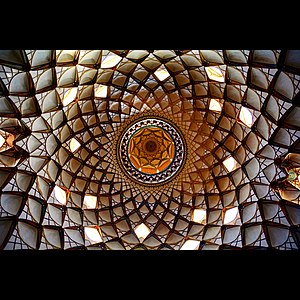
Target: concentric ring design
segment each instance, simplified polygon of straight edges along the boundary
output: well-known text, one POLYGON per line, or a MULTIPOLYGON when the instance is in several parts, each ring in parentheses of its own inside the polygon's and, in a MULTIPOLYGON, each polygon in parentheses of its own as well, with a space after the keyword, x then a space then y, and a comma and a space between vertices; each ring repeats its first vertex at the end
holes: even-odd
POLYGON ((178 129, 177 129, 165 120, 157 118, 152 118, 148 117, 134 122, 122 133, 120 140, 118 143, 118 161, 124 171, 134 180, 144 185, 154 185, 167 182, 173 178, 181 169, 185 162, 187 149, 186 149, 182 134, 180 134, 178 129), (143 146, 143 139, 147 142, 155 143, 155 147, 159 147, 160 149, 153 158, 151 153, 144 153, 143 146), (174 148, 170 158, 167 153, 169 148, 174 148), (147 139, 147 130, 150 140, 147 139), (133 143, 137 143, 137 145, 132 146, 133 143), (137 138, 137 142, 133 141, 137 138), (138 153, 131 153, 134 151, 138 153), (159 169, 161 165, 163 168, 159 169), (140 162, 144 160, 144 163, 140 162))

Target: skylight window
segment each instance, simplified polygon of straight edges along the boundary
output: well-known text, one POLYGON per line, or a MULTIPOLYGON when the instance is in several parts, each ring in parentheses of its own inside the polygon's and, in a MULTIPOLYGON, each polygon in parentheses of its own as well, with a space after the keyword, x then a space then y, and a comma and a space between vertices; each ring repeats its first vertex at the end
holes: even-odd
POLYGON ((99 87, 97 88, 95 92, 95 96, 101 98, 106 98, 108 93, 108 87, 105 85, 99 85, 99 87))
POLYGON ((80 146, 81 145, 78 141, 77 139, 73 138, 70 140, 70 148, 71 152, 75 152, 80 146))
POLYGON ((193 213, 192 214, 192 221, 193 221, 197 223, 202 223, 206 218, 206 210, 202 209, 194 209, 193 213))
POLYGON ((162 65, 162 66, 157 69, 154 73, 155 76, 161 81, 163 81, 170 76, 170 75, 167 69, 162 65))
POLYGON ((54 195, 56 200, 60 203, 64 205, 66 205, 67 201, 67 192, 65 190, 58 186, 55 186, 54 189, 54 195))
POLYGON ((62 102, 63 105, 66 106, 72 102, 76 99, 77 95, 78 88, 76 87, 68 89, 68 91, 64 94, 62 102))
POLYGON ((101 68, 111 68, 116 67, 118 63, 122 60, 122 57, 119 56, 113 53, 111 53, 105 57, 102 61, 101 64, 101 68))
POLYGON ((135 233, 141 242, 147 237, 150 232, 150 229, 143 223, 140 224, 134 229, 135 233))
POLYGON ((225 82, 225 78, 221 69, 217 66, 208 66, 210 67, 205 67, 205 72, 206 70, 207 75, 211 80, 219 82, 225 82))
POLYGON ((3 136, 1 134, 0 137, 0 149, 2 147, 5 142, 5 140, 3 136))
POLYGON ((230 172, 236 169, 237 167, 237 161, 231 156, 227 158, 223 161, 223 164, 228 172, 230 172))
POLYGON ((209 109, 213 111, 220 112, 222 111, 222 108, 223 104, 217 99, 210 99, 209 109))
POLYGON ((185 241, 185 242, 180 249, 181 250, 197 250, 200 244, 200 241, 189 239, 185 241))
POLYGON ((93 244, 99 243, 103 241, 101 231, 99 226, 86 226, 85 228, 84 226, 85 239, 89 241, 92 245, 93 244))
POLYGON ((97 205, 97 196, 89 195, 85 195, 84 198, 83 204, 85 208, 90 209, 95 209, 97 205))
POLYGON ((232 207, 234 208, 227 209, 224 214, 224 217, 223 224, 228 224, 234 221, 236 218, 238 214, 238 207, 232 207))
POLYGON ((251 127, 252 126, 254 121, 253 119, 253 115, 249 109, 245 107, 241 107, 240 113, 239 114, 239 118, 240 122, 241 122, 245 125, 249 127, 251 127))

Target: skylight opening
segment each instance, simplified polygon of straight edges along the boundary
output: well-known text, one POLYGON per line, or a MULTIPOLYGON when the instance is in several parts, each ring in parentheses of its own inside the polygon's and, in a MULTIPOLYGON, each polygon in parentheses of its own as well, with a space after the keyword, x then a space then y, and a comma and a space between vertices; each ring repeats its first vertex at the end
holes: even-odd
POLYGON ((72 88, 71 88, 64 94, 62 102, 63 106, 67 106, 68 105, 76 99, 77 95, 78 88, 76 87, 72 88))
POLYGON ((91 244, 95 244, 100 243, 103 241, 102 236, 102 232, 101 234, 100 227, 98 226, 86 226, 84 227, 85 239, 88 240, 91 244))
POLYGON ((111 53, 105 57, 102 61, 101 64, 101 68, 112 68, 117 66, 118 64, 122 59, 123 58, 115 54, 111 53))
POLYGON ((70 140, 70 144, 69 144, 71 152, 72 152, 74 153, 81 145, 78 141, 77 139, 73 138, 70 140))
POLYGON ((193 213, 192 214, 192 221, 198 223, 202 223, 206 218, 206 210, 202 209, 194 209, 193 213))
POLYGON ((2 135, 0 135, 0 148, 4 145, 5 141, 6 141, 2 135))
POLYGON ((206 70, 207 75, 211 80, 219 82, 225 82, 225 78, 221 69, 217 66, 208 66, 210 67, 205 67, 205 72, 206 70))
POLYGON ((223 104, 219 101, 221 100, 215 99, 210 99, 209 109, 213 111, 220 112, 222 111, 223 104))
POLYGON ((58 186, 55 186, 54 189, 54 194, 55 198, 60 204, 65 205, 66 205, 67 201, 67 192, 63 189, 58 186))
POLYGON ((154 73, 154 74, 160 81, 164 81, 166 78, 170 77, 170 75, 167 69, 162 65, 162 66, 157 69, 154 73))
POLYGON ((236 169, 238 165, 237 161, 231 156, 227 158, 223 161, 223 164, 228 172, 230 172, 236 169))
POLYGON ((186 240, 180 249, 181 250, 197 250, 199 248, 200 242, 200 241, 189 239, 187 240, 186 240))
POLYGON ((253 115, 251 111, 247 108, 242 106, 240 111, 239 114, 238 118, 240 122, 241 122, 245 125, 250 128, 253 125, 254 121, 253 115))
POLYGON ((108 86, 104 85, 98 85, 100 86, 96 89, 95 94, 95 96, 99 98, 106 98, 108 93, 108 86))
POLYGON ((89 195, 85 195, 84 198, 83 204, 84 208, 91 209, 95 209, 97 205, 97 196, 89 195))
POLYGON ((134 229, 135 233, 141 242, 147 237, 150 232, 150 229, 143 223, 140 224, 134 229))
POLYGON ((230 208, 225 211, 224 215, 223 224, 227 224, 231 223, 235 220, 237 216, 239 211, 238 208, 239 207, 232 207, 234 208, 230 208))

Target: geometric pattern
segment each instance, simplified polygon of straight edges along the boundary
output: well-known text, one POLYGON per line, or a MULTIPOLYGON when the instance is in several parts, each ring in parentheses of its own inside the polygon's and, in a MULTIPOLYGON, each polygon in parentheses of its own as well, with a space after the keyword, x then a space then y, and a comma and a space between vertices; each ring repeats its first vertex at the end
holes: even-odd
MULTIPOLYGON (((164 250, 193 249, 197 250, 248 249, 268 249, 291 250, 300 248, 300 171, 300 50, 0 50, 0 250, 30 249, 41 250, 52 249, 119 250, 143 249, 164 250), (119 154, 118 142, 129 127, 148 117, 163 120, 178 132, 184 154, 177 170, 158 184, 142 184, 133 179, 124 169, 119 154)), ((176 142, 170 133, 175 145, 175 153, 170 168, 176 159, 176 142)))
POLYGON ((165 121, 163 120, 148 117, 139 121, 130 126, 118 141, 119 157, 119 163, 131 177, 133 177, 141 184, 156 184, 160 182, 164 183, 178 171, 185 161, 185 153, 184 144, 180 135, 175 128, 165 121))
POLYGON ((128 152, 128 154, 133 165, 142 172, 149 174, 155 174, 163 171, 167 167, 168 167, 174 157, 175 152, 174 148, 174 144, 170 135, 158 127, 149 127, 140 129, 139 132, 135 133, 130 141, 128 152))

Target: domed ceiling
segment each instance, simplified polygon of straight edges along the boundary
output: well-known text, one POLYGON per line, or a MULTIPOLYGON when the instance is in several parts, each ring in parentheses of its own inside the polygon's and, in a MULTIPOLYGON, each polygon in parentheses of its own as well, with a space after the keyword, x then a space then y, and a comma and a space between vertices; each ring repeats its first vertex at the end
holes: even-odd
POLYGON ((296 50, 0 50, 0 250, 27 249, 62 249, 111 250, 152 249, 156 250, 265 249, 270 248, 284 250, 300 248, 300 131, 300 51, 296 50))

